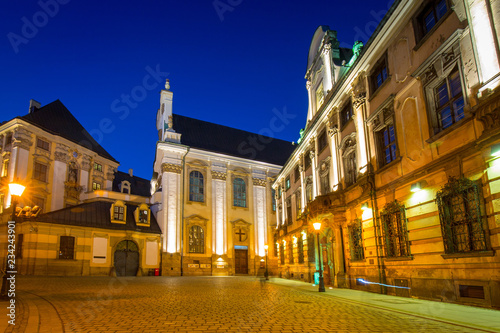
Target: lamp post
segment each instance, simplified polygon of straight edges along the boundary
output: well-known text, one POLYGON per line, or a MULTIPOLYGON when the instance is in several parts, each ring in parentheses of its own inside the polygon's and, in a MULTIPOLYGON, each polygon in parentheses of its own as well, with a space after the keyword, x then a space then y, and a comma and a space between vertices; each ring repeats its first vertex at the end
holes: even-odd
POLYGON ((268 244, 264 245, 266 259, 265 260, 265 271, 264 275, 266 280, 269 280, 268 265, 268 245, 266 245, 268 244))
MULTIPOLYGON (((11 221, 15 222, 16 215, 17 198, 15 197, 20 197, 24 191, 25 186, 15 183, 9 183, 9 189, 12 197, 11 204, 13 211, 11 217, 11 221)), ((8 253, 5 259, 5 268, 2 280, 2 285, 0 294, 1 298, 6 298, 7 296, 8 283, 7 279, 8 263, 8 253)))
POLYGON ((314 228, 317 232, 318 254, 319 266, 319 292, 325 292, 325 288, 324 283, 322 266, 323 266, 321 255, 321 251, 319 234, 320 232, 321 226, 321 222, 312 223, 314 228))

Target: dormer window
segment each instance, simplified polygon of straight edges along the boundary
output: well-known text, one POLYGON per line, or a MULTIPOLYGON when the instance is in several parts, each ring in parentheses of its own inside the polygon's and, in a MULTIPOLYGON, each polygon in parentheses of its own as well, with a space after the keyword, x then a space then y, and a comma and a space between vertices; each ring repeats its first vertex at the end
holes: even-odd
POLYGON ((141 204, 134 212, 136 223, 139 225, 149 226, 150 222, 150 211, 149 207, 145 204, 141 204))
POLYGON ((117 200, 111 207, 111 222, 114 223, 126 224, 127 207, 123 201, 117 200))
POLYGON ((120 185, 120 189, 121 193, 128 194, 130 194, 131 190, 131 184, 127 181, 122 181, 120 185))

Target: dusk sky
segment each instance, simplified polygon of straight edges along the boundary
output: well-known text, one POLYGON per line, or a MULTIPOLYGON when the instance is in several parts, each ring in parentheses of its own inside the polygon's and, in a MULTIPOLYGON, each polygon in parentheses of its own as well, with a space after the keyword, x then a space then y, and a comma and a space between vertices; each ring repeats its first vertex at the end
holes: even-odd
POLYGON ((121 164, 119 170, 134 169, 134 175, 151 179, 157 134, 155 126, 156 112, 159 106, 159 92, 164 86, 165 79, 169 77, 174 95, 173 112, 179 114, 254 132, 265 131, 277 111, 289 113, 289 123, 273 137, 297 142, 300 128, 304 128, 307 111, 307 93, 304 78, 309 45, 318 25, 327 25, 337 32, 342 47, 351 47, 355 40, 366 41, 394 0, 319 1, 210 0, 206 1, 113 1, 43 0, 4 2, 0 23, 0 62, 3 85, 0 94, 1 122, 28 113, 29 99, 35 99, 43 105, 59 99, 106 150, 121 164), (128 102, 123 99, 130 95, 128 102))

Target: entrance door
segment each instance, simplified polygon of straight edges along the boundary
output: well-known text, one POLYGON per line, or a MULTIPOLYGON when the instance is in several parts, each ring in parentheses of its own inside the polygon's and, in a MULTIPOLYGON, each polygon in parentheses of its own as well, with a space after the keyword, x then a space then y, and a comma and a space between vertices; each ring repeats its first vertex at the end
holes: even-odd
POLYGON ((235 250, 235 274, 248 274, 248 250, 236 249, 235 250))
POLYGON ((139 266, 139 254, 137 245, 134 242, 126 240, 119 243, 116 248, 114 256, 114 265, 117 276, 136 276, 139 266))

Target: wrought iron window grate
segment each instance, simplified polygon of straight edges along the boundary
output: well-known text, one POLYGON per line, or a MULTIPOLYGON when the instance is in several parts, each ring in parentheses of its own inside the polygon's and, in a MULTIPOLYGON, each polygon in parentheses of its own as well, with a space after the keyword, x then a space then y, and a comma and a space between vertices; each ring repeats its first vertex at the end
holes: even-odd
POLYGON ((407 228, 406 226, 407 222, 405 212, 405 207, 396 200, 395 201, 386 205, 381 213, 381 217, 384 235, 385 253, 387 257, 403 257, 410 256, 410 252, 407 228))
POLYGON ((304 263, 304 251, 303 247, 304 241, 303 242, 303 237, 300 233, 297 243, 298 259, 298 263, 300 264, 304 263))
POLYGON ((315 235, 313 234, 309 234, 307 239, 308 253, 308 261, 311 262, 315 262, 315 235))
POLYGON ((349 229, 350 243, 351 260, 355 261, 364 259, 364 254, 362 238, 362 228, 361 219, 356 219, 353 224, 349 226, 348 231, 349 229))

